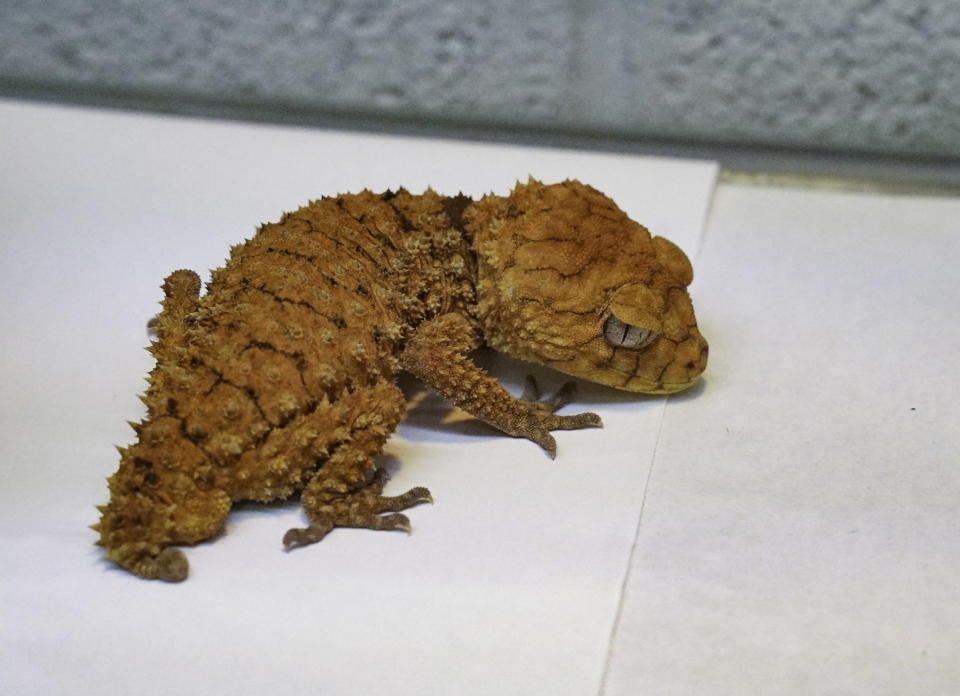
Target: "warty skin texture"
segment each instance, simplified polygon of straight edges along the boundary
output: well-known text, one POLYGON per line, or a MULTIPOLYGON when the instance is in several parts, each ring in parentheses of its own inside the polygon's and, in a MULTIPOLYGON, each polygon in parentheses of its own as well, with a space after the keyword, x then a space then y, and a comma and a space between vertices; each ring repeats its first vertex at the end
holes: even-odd
POLYGON ((154 324, 156 339, 149 349, 156 359, 143 400, 148 414, 133 426, 138 440, 120 451, 120 466, 108 480, 110 497, 96 526, 106 557, 141 577, 178 581, 188 576, 187 558, 176 546, 195 543, 218 535, 234 501, 284 499, 299 490, 309 526, 290 530, 282 540, 287 549, 316 542, 337 526, 410 531, 404 509, 432 500, 428 489, 418 487, 392 498, 381 494, 387 475, 373 463, 406 410, 395 380, 398 370, 407 370, 472 415, 513 436, 529 438, 554 456, 553 430, 600 426, 596 414, 555 415, 569 391, 540 403, 534 393, 516 399, 470 361, 468 354, 482 344, 589 380, 636 392, 665 393, 690 387, 706 367, 707 345, 698 331, 687 291, 693 273, 683 251, 632 221, 602 194, 575 181, 547 186, 530 179, 506 197, 489 195, 475 202, 463 196, 366 192, 318 200, 261 228, 253 238, 233 248, 225 266, 214 271, 202 297, 200 278, 193 271, 177 270, 164 281, 162 309, 154 324))

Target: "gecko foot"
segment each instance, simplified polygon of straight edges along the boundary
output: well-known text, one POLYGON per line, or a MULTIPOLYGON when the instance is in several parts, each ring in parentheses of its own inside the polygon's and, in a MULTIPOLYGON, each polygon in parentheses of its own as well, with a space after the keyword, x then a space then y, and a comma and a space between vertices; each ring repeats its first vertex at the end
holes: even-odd
POLYGON ((553 413, 570 402, 576 392, 576 383, 572 381, 566 383, 551 397, 541 400, 539 387, 534 377, 528 374, 524 390, 519 400, 528 410, 525 418, 520 420, 511 434, 527 438, 540 445, 553 459, 556 455, 556 443, 549 431, 556 430, 569 430, 590 427, 602 427, 602 422, 598 414, 588 412, 567 416, 558 416, 553 413))
POLYGON ((520 397, 521 401, 529 402, 546 411, 553 413, 561 408, 571 402, 577 391, 577 384, 573 381, 569 381, 562 385, 553 396, 542 400, 539 386, 534 376, 527 374, 525 381, 524 391, 520 397))
POLYGON ((384 469, 378 467, 368 485, 352 493, 319 505, 315 511, 308 509, 311 525, 305 528, 294 528, 287 531, 282 540, 286 550, 318 542, 336 527, 349 527, 388 531, 411 531, 409 519, 399 512, 419 504, 433 501, 430 491, 423 487, 416 487, 398 496, 381 496, 382 490, 389 477, 384 469))

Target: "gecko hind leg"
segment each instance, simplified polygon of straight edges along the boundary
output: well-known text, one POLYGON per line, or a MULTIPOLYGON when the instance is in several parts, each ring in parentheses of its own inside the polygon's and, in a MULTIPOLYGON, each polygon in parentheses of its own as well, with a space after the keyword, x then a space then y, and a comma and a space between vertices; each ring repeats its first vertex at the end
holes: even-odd
POLYGON ((310 523, 308 527, 291 529, 282 537, 286 550, 320 541, 335 527, 351 527, 378 530, 410 531, 409 519, 400 512, 421 503, 433 501, 427 488, 416 487, 398 496, 382 496, 383 489, 388 479, 387 471, 374 467, 374 459, 381 452, 388 437, 402 417, 405 404, 402 392, 392 383, 383 383, 373 388, 359 404, 363 406, 353 416, 349 435, 322 464, 303 491, 301 502, 310 523))
POLYGON ((421 487, 416 487, 398 496, 382 496, 382 490, 389 478, 384 468, 376 468, 370 484, 339 499, 320 506, 317 512, 310 514, 311 523, 307 528, 291 528, 283 537, 284 547, 288 550, 320 541, 336 527, 350 527, 389 531, 412 531, 407 516, 399 513, 422 503, 432 503, 433 499, 428 489, 421 487))

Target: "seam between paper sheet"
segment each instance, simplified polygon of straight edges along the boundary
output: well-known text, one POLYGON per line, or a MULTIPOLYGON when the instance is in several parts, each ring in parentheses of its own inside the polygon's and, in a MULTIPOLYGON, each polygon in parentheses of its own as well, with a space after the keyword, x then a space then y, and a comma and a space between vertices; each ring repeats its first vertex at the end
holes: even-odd
POLYGON ((705 245, 709 220, 712 217, 717 198, 721 180, 721 171, 719 165, 715 165, 714 169, 713 182, 710 188, 706 204, 703 209, 700 221, 700 228, 696 245, 693 251, 693 263, 695 268, 697 266, 705 245))
MULTIPOLYGON (((625 601, 627 585, 632 572, 634 555, 638 545, 647 496, 656 460, 669 398, 667 396, 662 408, 643 492, 632 543, 622 581, 616 610, 609 636, 605 659, 597 694, 603 696, 606 691, 607 681, 611 664, 615 639, 618 632, 625 601)), ((705 245, 709 223, 717 198, 720 180, 720 166, 715 164, 713 179, 708 198, 701 215, 700 228, 693 254, 695 262, 699 260, 705 245)))
POLYGON ((647 477, 644 485, 640 508, 635 527, 633 539, 620 587, 620 591, 613 623, 610 631, 604 665, 597 694, 601 696, 605 693, 607 680, 610 668, 615 640, 619 627, 624 606, 627 587, 632 571, 634 555, 638 544, 647 497, 654 467, 666 413, 666 407, 670 397, 666 397, 662 407, 655 440, 649 464, 647 477))

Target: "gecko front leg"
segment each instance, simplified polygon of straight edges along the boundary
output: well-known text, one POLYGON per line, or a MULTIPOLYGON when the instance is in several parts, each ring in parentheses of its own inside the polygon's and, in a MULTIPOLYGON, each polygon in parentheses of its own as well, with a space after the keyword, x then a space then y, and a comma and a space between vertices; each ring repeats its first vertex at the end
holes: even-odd
POLYGON ((400 357, 402 367, 415 375, 436 391, 471 415, 514 437, 524 437, 538 444, 553 458, 556 453, 556 443, 550 431, 602 426, 600 418, 596 413, 583 413, 571 416, 557 416, 552 412, 564 404, 563 399, 569 392, 569 387, 562 388, 558 395, 544 402, 514 397, 468 358, 466 354, 478 346, 476 331, 465 316, 454 312, 436 317, 421 324, 410 339, 400 357))

